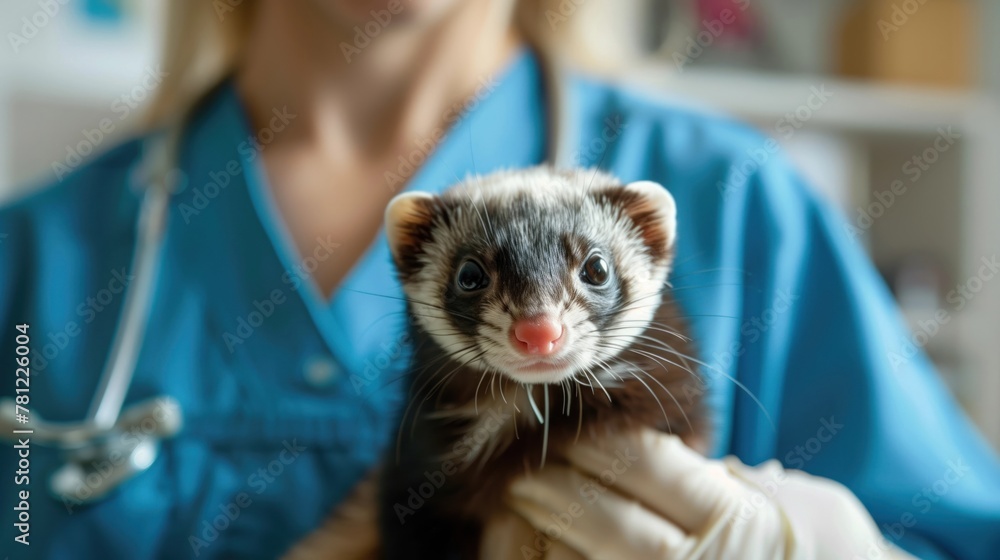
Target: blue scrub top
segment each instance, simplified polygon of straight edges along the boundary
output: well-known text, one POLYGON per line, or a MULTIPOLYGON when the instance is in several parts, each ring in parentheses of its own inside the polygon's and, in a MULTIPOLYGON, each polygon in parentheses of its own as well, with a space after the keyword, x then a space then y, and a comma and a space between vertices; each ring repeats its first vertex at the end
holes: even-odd
MULTIPOLYGON (((101 503, 69 507, 50 498, 45 488, 59 456, 38 444, 31 447, 29 548, 13 542, 15 456, 9 449, 2 454, 0 496, 1 549, 15 558, 274 558, 314 528, 378 460, 391 439, 406 354, 400 291, 381 235, 328 302, 307 278, 314 259, 337 258, 336 240, 319 240, 314 255, 298 255, 271 200, 259 157, 271 133, 259 133, 257 146, 235 90, 228 83, 212 95, 187 131, 180 165, 187 188, 174 197, 150 325, 126 403, 168 393, 182 404, 186 424, 151 467, 101 503)), ((910 352, 908 332, 880 278, 837 216, 805 186, 784 157, 766 152, 767 140, 753 130, 724 118, 650 99, 604 84, 575 77, 571 83, 579 165, 604 167, 624 180, 654 179, 674 193, 680 217, 674 292, 689 319, 704 362, 704 391, 716 423, 715 455, 734 454, 752 465, 770 458, 846 484, 863 501, 890 541, 925 558, 1000 559, 1000 462, 962 414, 924 354, 910 352)), ((0 211, 0 346, 11 373, 16 324, 29 323, 32 349, 31 410, 49 420, 76 420, 85 415, 114 332, 133 247, 139 198, 133 183, 143 144, 133 140, 99 157, 52 186, 0 211)), ((426 142, 415 142, 412 159, 386 175, 386 187, 438 191, 467 174, 535 165, 545 160, 545 100, 536 59, 523 51, 455 123, 429 158, 426 142)), ((13 394, 13 375, 7 375, 0 394, 13 394)))

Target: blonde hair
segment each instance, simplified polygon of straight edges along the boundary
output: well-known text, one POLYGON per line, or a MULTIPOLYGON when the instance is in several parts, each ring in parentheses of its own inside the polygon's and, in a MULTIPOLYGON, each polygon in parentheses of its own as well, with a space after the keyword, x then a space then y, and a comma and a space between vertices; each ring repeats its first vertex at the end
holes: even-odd
MULTIPOLYGON (((167 3, 167 22, 162 65, 167 74, 146 114, 147 125, 156 126, 182 115, 208 91, 231 73, 244 48, 258 0, 211 2, 204 0, 173 0, 167 3)), ((635 31, 619 17, 618 29, 614 29, 615 17, 628 12, 627 5, 637 8, 643 4, 642 0, 621 1, 577 0, 516 0, 516 12, 513 23, 535 48, 544 49, 560 58, 595 71, 613 72, 625 61, 638 55, 639 48, 634 41, 635 31)))
POLYGON ((164 37, 162 66, 166 75, 146 113, 146 122, 154 127, 181 115, 210 89, 230 73, 244 46, 256 4, 256 0, 244 0, 240 3, 220 2, 208 2, 204 0, 172 0, 166 7, 166 32, 164 37))

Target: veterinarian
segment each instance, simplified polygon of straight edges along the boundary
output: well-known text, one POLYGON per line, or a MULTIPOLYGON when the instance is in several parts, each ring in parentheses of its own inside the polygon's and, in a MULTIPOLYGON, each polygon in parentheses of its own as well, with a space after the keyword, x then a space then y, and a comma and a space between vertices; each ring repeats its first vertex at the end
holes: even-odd
MULTIPOLYGON (((908 331, 886 287, 842 223, 758 132, 728 119, 578 76, 561 83, 574 103, 557 107, 538 52, 563 53, 579 60, 617 44, 580 11, 554 23, 545 15, 555 2, 496 0, 365 1, 361 0, 171 1, 167 48, 147 131, 80 166, 53 184, 0 210, 0 349, 9 369, 24 330, 30 341, 30 412, 49 422, 85 422, 85 452, 65 426, 38 426, 30 450, 30 484, 5 478, 19 469, 17 453, 2 453, 2 549, 13 558, 275 558, 291 550, 342 504, 387 450, 400 404, 399 374, 407 352, 399 289, 380 227, 385 204, 402 189, 437 191, 468 174, 535 165, 550 159, 551 112, 566 108, 572 164, 603 167, 625 180, 654 179, 672 191, 680 214, 674 292, 690 321, 703 359, 715 367, 696 388, 711 402, 715 431, 708 460, 668 436, 648 433, 577 450, 571 465, 553 466, 511 488, 511 511, 488 525, 485 555, 494 558, 907 558, 1000 558, 1000 462, 958 407, 923 352, 907 352, 908 331), (613 467, 620 454, 636 462, 613 467)), ((359 530, 351 546, 358 548, 372 537, 359 530)), ((0 394, 14 396, 13 372, 0 394)), ((348 551, 326 549, 329 558, 347 558, 348 551)))

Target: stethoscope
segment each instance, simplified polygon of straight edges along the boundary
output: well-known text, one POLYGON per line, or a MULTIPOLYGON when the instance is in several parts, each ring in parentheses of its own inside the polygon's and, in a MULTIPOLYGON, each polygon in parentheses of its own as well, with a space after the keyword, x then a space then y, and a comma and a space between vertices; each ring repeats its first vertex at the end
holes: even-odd
MULTIPOLYGON (((60 450, 66 462, 50 475, 49 488, 54 497, 68 504, 92 503, 106 496, 120 485, 150 468, 159 455, 161 441, 177 434, 183 425, 183 412, 178 402, 170 396, 161 396, 136 403, 123 410, 122 405, 131 385, 149 321, 168 218, 170 200, 175 188, 176 175, 173 171, 183 131, 184 119, 178 119, 178 124, 145 140, 139 169, 143 192, 130 275, 133 279, 128 285, 110 351, 86 417, 78 422, 47 422, 31 412, 29 423, 18 423, 13 398, 0 400, 0 437, 15 439, 29 437, 32 442, 60 450)), ((557 167, 570 167, 573 162, 568 139, 574 136, 563 66, 543 49, 536 49, 542 70, 548 104, 547 149, 549 163, 557 167)))
POLYGON ((121 484, 149 468, 158 457, 161 439, 175 435, 182 427, 182 411, 176 400, 169 396, 162 396, 136 403, 122 411, 122 405, 130 387, 149 320, 155 282, 157 277, 175 175, 171 172, 181 132, 179 125, 176 131, 156 135, 145 141, 143 158, 138 170, 145 177, 139 182, 145 184, 137 227, 137 235, 130 273, 133 279, 128 285, 110 351, 86 417, 79 422, 48 422, 29 410, 27 423, 17 422, 14 400, 7 398, 0 402, 0 428, 4 437, 29 438, 31 442, 58 449, 64 453, 65 463, 52 474, 48 484, 51 494, 68 505, 93 502, 105 496, 121 484))

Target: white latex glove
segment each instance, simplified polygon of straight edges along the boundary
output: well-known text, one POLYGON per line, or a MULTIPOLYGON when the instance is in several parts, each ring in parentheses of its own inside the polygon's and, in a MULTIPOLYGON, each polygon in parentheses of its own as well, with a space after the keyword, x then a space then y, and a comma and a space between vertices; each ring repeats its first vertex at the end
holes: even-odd
POLYGON ((847 488, 833 481, 782 468, 775 460, 750 468, 731 456, 721 461, 707 459, 685 446, 678 438, 650 430, 598 446, 579 444, 571 452, 569 466, 551 465, 512 484, 508 499, 511 510, 486 525, 481 557, 491 559, 520 558, 619 560, 630 559, 794 559, 913 558, 884 539, 864 506, 847 488))

